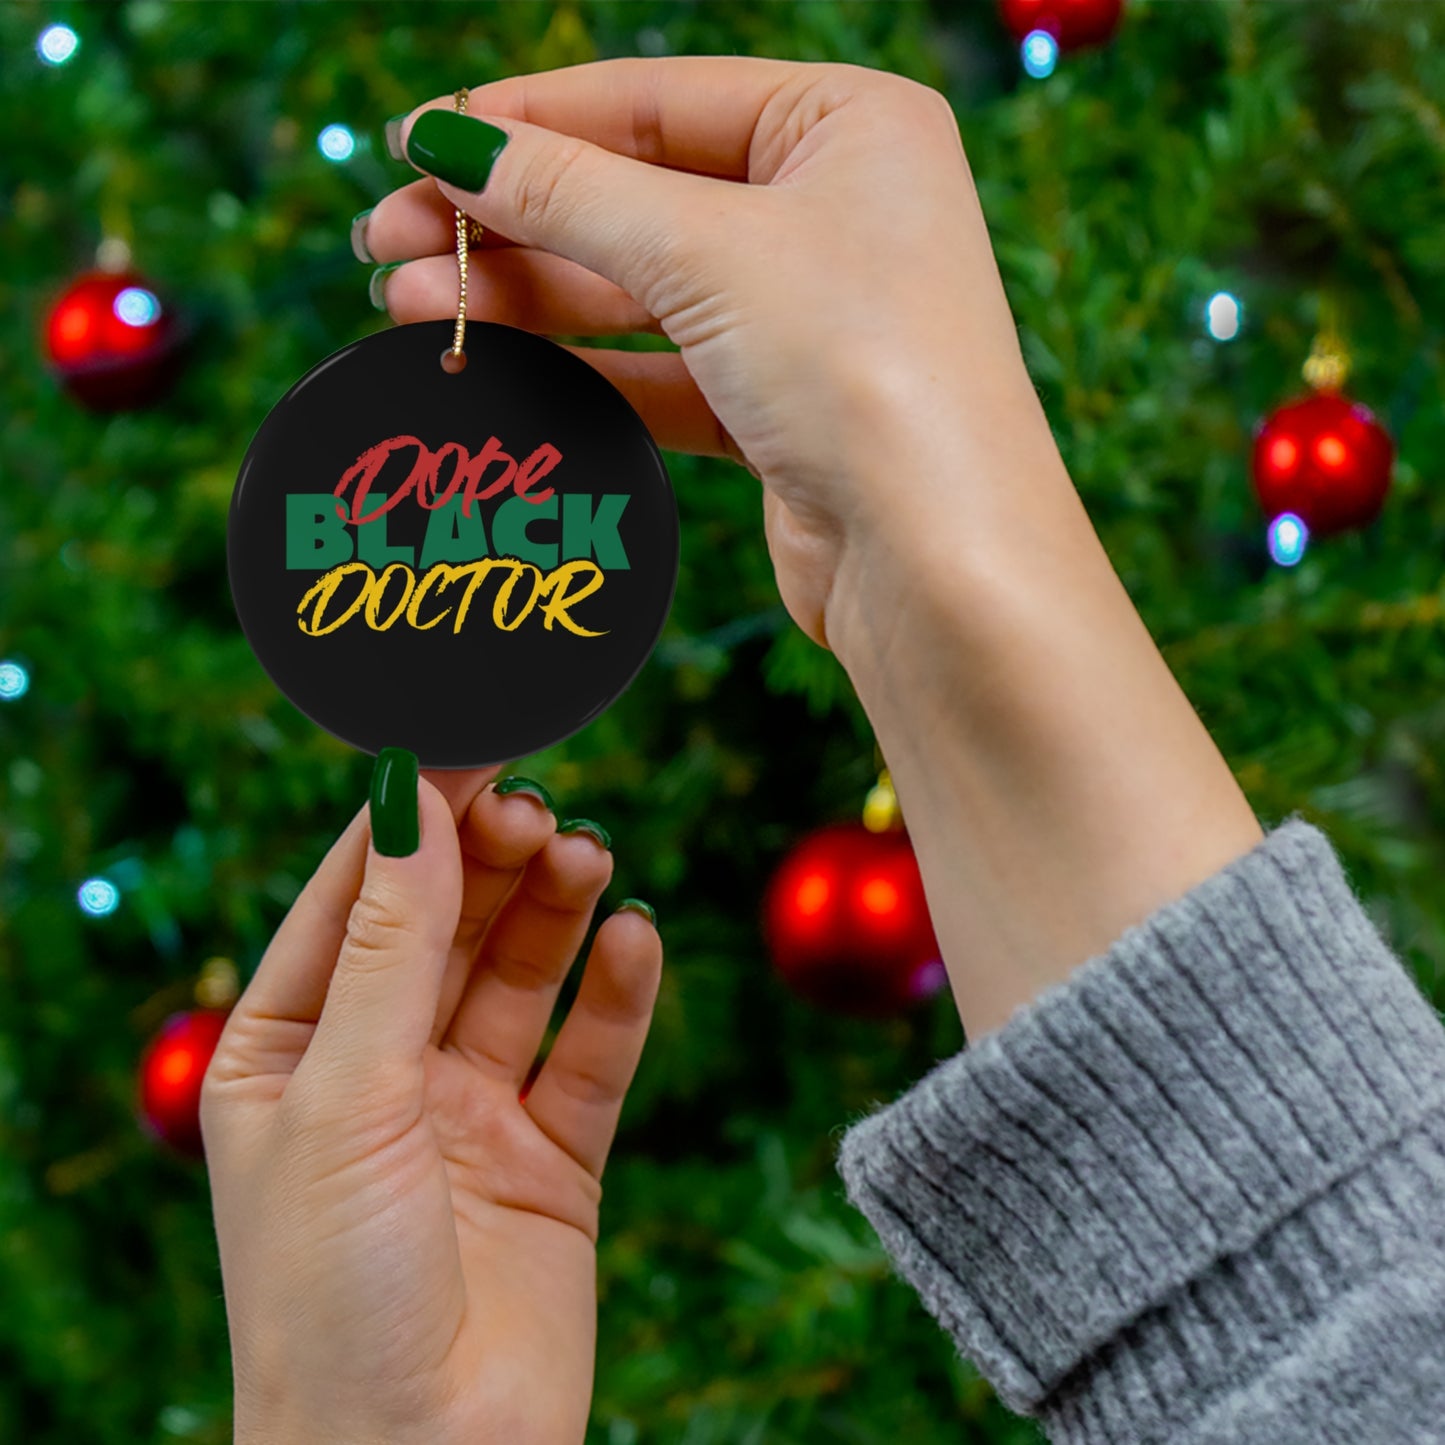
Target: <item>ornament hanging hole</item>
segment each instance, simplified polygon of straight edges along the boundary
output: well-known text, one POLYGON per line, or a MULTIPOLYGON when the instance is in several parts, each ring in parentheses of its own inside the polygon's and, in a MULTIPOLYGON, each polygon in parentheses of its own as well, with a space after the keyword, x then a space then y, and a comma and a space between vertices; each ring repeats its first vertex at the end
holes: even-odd
POLYGON ((466 352, 458 352, 448 348, 441 353, 440 360, 440 365, 443 371, 450 375, 460 374, 466 368, 467 362, 466 352))

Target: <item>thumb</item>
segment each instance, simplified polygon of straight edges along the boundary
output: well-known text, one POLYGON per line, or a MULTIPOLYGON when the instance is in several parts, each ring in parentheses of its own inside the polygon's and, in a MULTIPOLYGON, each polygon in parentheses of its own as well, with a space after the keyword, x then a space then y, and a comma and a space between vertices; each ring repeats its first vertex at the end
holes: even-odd
POLYGON ((306 1066, 333 1081, 340 1076, 353 1083, 376 1082, 419 1063, 434 1026, 447 957, 456 934, 462 901, 462 864, 456 827, 448 799, 429 782, 419 779, 417 756, 402 749, 385 749, 378 755, 371 791, 369 840, 362 889, 348 916, 346 932, 306 1059, 306 1066))
POLYGON ((695 218, 714 214, 721 203, 736 205, 745 187, 649 164, 512 117, 467 115, 438 107, 423 109, 403 128, 401 145, 406 160, 438 181, 441 191, 456 207, 515 242, 565 257, 616 283, 657 316, 660 303, 670 315, 687 302, 670 294, 706 239, 695 218), (664 302, 657 301, 662 287, 669 288, 664 302))

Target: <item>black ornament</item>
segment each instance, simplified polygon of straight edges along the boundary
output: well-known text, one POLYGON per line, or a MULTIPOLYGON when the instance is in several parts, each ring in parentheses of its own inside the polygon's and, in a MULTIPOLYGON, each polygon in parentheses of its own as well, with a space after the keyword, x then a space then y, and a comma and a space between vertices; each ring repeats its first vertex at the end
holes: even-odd
POLYGON ((465 369, 450 375, 440 364, 454 325, 440 320, 381 331, 334 354, 302 378, 267 416, 248 450, 233 493, 228 532, 229 576, 236 611, 257 657, 282 692, 315 723, 366 752, 405 746, 430 768, 477 767, 525 756, 565 738, 602 713, 630 684, 661 635, 678 576, 679 530, 675 499, 661 454, 626 398, 592 367, 543 337, 494 323, 468 323, 465 369))

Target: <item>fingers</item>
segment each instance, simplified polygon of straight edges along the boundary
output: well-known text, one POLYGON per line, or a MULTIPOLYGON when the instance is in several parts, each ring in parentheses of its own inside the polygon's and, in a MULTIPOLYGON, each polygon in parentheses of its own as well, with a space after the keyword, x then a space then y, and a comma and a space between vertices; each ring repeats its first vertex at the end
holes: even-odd
MULTIPOLYGON (((715 220, 725 205, 732 223, 746 229, 745 209, 752 194, 747 187, 651 165, 517 119, 500 117, 507 139, 497 152, 494 121, 473 110, 463 117, 429 106, 427 119, 446 134, 430 140, 431 170, 443 194, 457 207, 518 243, 565 257, 620 286, 653 314, 665 316, 652 297, 665 297, 671 310, 683 310, 693 299, 687 287, 694 277, 679 282, 677 260, 683 253, 693 262, 704 242, 723 240, 715 220), (476 191, 447 183, 446 170, 455 175, 476 191), (478 179, 478 163, 486 166, 486 181, 478 179)), ((418 121, 414 115, 403 126, 403 146, 418 121)))
POLYGON ((727 457, 746 465, 745 459, 695 383, 680 352, 642 352, 571 346, 565 348, 598 370, 625 396, 661 448, 698 455, 727 457))
MULTIPOLYGON (((227 1022, 229 1036, 218 1049, 213 1074, 232 1077, 290 1072, 301 1057, 325 1001, 337 955, 346 936, 347 923, 362 886, 368 850, 368 810, 364 805, 351 819, 293 903, 227 1022)), ((471 771, 449 770, 428 775, 428 781, 447 798, 455 818, 464 817, 499 769, 495 767, 471 771)))
MULTIPOLYGON (((705 56, 615 59, 502 79, 471 90, 468 111, 523 121, 653 165, 738 180, 748 179, 751 145, 767 111, 810 82, 818 68, 772 59, 705 56)), ((437 107, 451 107, 450 97, 430 103, 437 107)))
POLYGON ((515 885, 528 863, 555 833, 556 817, 540 793, 522 790, 503 795, 488 787, 477 794, 460 822, 460 840, 464 858, 463 891, 460 920, 450 952, 431 1038, 438 1045, 449 1027, 491 921, 515 885))
MULTIPOLYGON (((428 177, 399 188, 381 199, 366 217, 364 234, 365 250, 374 262, 385 263, 453 252, 456 244, 455 207, 441 194, 433 180, 428 177)), ((482 247, 510 246, 512 242, 490 231, 484 236, 482 247)), ((478 248, 474 245, 471 251, 475 259, 478 248)))
POLYGON ((453 816, 459 827, 475 799, 500 772, 500 765, 492 765, 481 769, 461 770, 451 769, 423 770, 421 775, 448 800, 453 816))
POLYGON ((337 954, 346 935, 348 917, 361 888, 368 847, 367 809, 363 806, 340 835, 288 911, 253 976, 232 1011, 207 1076, 218 1083, 266 1074, 289 1074, 303 1054, 324 1003, 337 954))
MULTIPOLYGON (((468 313, 474 318, 497 322, 546 335, 566 334, 599 336, 661 331, 658 322, 622 289, 573 262, 540 251, 512 247, 474 253, 470 259, 468 279, 468 313)), ((449 253, 411 261, 384 276, 386 309, 398 323, 446 318, 456 315, 459 287, 458 266, 454 255, 449 253)))
POLYGON ((575 1001, 524 1105, 540 1129, 599 1180, 615 1133, 623 1101, 641 1057, 661 979, 662 944, 654 926, 640 914, 629 910, 612 915, 598 930, 575 1001))
POLYGON ((409 856, 384 856, 369 846, 359 895, 351 910, 314 1036, 298 1070, 325 1076, 329 1086, 360 1090, 375 1082, 403 1078, 414 1065, 419 1078, 422 1056, 435 1018, 444 970, 458 925, 462 896, 462 864, 456 828, 448 800, 426 780, 417 780, 420 844, 409 856))
POLYGON ((612 855, 588 833, 555 834, 529 864, 519 883, 491 924, 441 1045, 456 1050, 486 1073, 519 1087, 542 1042, 561 983, 583 942, 596 903, 612 874, 612 855))

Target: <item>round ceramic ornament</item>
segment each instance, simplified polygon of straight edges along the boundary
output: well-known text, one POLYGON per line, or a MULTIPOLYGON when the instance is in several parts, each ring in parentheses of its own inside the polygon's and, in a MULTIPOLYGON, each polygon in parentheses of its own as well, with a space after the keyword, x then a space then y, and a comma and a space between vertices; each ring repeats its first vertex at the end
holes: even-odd
POLYGON ((661 455, 635 410, 604 377, 566 349, 532 333, 492 323, 467 324, 463 369, 444 369, 452 321, 403 325, 365 338, 329 357, 300 380, 267 416, 246 454, 233 495, 228 532, 229 575, 237 614, 258 659, 282 692, 313 721, 366 753, 404 746, 431 768, 477 767, 525 756, 572 734, 603 712, 627 687, 655 646, 670 607, 678 571, 679 529, 675 500, 661 455))

